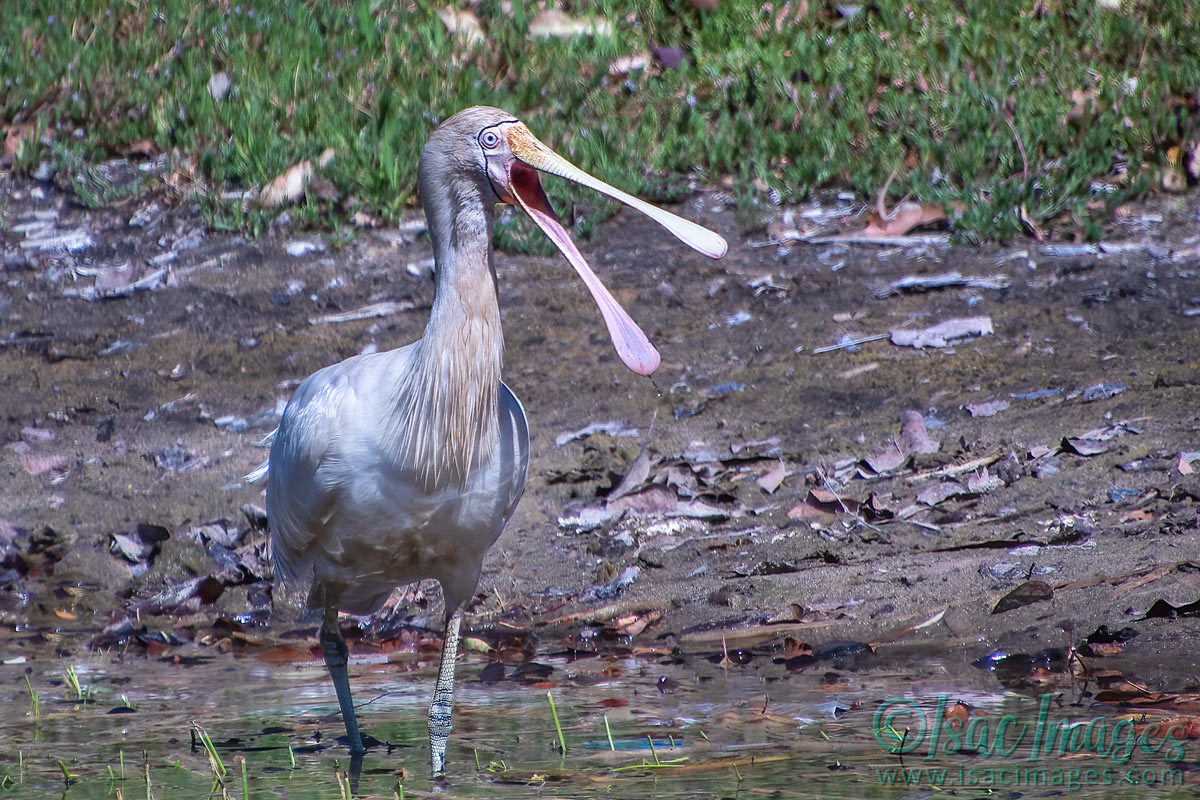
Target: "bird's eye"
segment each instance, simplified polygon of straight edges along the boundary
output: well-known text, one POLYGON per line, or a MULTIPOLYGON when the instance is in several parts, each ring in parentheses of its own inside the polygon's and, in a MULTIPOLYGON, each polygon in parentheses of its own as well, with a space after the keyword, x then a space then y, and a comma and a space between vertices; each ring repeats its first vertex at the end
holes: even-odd
POLYGON ((480 141, 485 148, 491 150, 499 146, 500 139, 497 133, 491 130, 486 130, 481 134, 480 141))

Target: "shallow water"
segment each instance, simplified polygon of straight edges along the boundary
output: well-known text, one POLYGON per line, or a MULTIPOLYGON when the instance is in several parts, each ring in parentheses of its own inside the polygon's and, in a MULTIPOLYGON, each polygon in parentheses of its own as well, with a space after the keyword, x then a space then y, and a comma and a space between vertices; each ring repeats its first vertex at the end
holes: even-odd
MULTIPOLYGON (((1040 709, 1037 689, 1005 691, 992 672, 970 667, 960 656, 907 647, 820 660, 803 672, 790 672, 764 651, 745 651, 749 664, 719 666, 702 654, 631 658, 538 656, 537 662, 554 668, 544 683, 485 685, 478 679, 488 659, 475 653, 460 662, 448 783, 429 782, 425 718, 436 654, 354 662, 352 679, 364 731, 393 745, 371 749, 364 761, 355 796, 421 796, 429 792, 461 797, 527 797, 534 793, 568 797, 906 797, 939 794, 973 781, 972 794, 991 781, 1019 780, 1017 769, 1050 785, 994 788, 1027 796, 1151 796, 1140 780, 1168 781, 1154 797, 1182 796, 1196 756, 1187 742, 1179 746, 1181 761, 1135 749, 1127 764, 1086 752, 1028 757, 1040 709), (933 745, 939 756, 927 760, 940 695, 945 718, 959 700, 970 706, 969 716, 993 732, 1005 714, 1013 717, 1005 743, 1018 747, 1011 757, 945 752, 947 738, 933 745), (897 757, 874 734, 876 712, 900 705, 894 729, 909 728, 906 757, 897 757), (563 756, 546 694, 553 693, 568 751, 563 756), (920 739, 921 720, 907 711, 914 703, 922 708, 927 733, 920 739), (919 785, 896 786, 906 774, 919 785)), ((277 666, 251 656, 214 655, 189 666, 138 657, 97 654, 72 663, 91 702, 79 703, 65 682, 66 664, 47 657, 1 667, 0 774, 8 773, 5 790, 15 797, 154 798, 222 796, 206 754, 190 734, 193 721, 207 730, 226 767, 224 788, 232 798, 244 797, 237 757, 245 759, 248 797, 339 798, 338 774, 348 769, 348 751, 332 739, 343 733, 332 688, 319 661, 277 666), (24 673, 41 696, 40 716, 32 718, 24 673), (137 710, 118 714, 124 696, 137 710)), ((1052 703, 1048 721, 1095 719, 1110 744, 1119 715, 1090 701, 1082 689, 1052 703)))

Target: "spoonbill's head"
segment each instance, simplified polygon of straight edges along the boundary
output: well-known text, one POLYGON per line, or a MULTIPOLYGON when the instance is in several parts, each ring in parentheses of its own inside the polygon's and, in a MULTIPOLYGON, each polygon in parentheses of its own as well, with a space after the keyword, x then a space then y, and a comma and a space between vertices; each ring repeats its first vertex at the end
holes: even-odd
POLYGON ((435 146, 440 155, 454 153, 455 167, 473 171, 495 195, 497 202, 519 206, 552 241, 580 275, 598 305, 621 360, 637 374, 649 375, 659 366, 660 356, 643 332, 602 285, 562 227, 540 183, 539 171, 568 179, 621 202, 653 219, 685 244, 714 259, 723 257, 728 245, 719 234, 634 197, 584 172, 536 138, 527 127, 508 112, 491 107, 473 107, 462 111, 445 121, 431 137, 421 160, 426 161, 435 146))

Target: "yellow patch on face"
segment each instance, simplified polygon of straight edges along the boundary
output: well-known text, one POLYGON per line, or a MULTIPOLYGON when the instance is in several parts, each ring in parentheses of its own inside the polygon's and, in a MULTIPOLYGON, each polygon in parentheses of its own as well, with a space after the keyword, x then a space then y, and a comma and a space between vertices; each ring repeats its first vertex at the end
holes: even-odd
POLYGON ((536 167, 543 160, 541 156, 548 148, 532 134, 524 123, 514 122, 507 131, 507 137, 510 149, 516 157, 529 164, 536 167))

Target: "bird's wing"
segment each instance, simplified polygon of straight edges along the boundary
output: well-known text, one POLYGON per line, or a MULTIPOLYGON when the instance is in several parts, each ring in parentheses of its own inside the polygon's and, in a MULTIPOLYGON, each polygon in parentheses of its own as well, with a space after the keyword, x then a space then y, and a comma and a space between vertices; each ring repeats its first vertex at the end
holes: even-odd
POLYGON ((267 506, 276 582, 306 590, 313 570, 305 555, 314 541, 321 533, 336 502, 333 491, 321 475, 321 468, 339 432, 344 409, 355 401, 353 384, 349 379, 348 361, 321 369, 301 383, 286 407, 271 448, 267 473, 267 506))
POLYGON ((509 496, 505 508, 503 520, 505 525, 513 514, 523 493, 529 466, 529 437, 526 416, 522 405, 508 386, 501 382, 501 393, 499 403, 500 422, 502 431, 506 428, 512 431, 512 454, 504 456, 511 459, 511 465, 505 465, 512 476, 509 486, 509 496))

